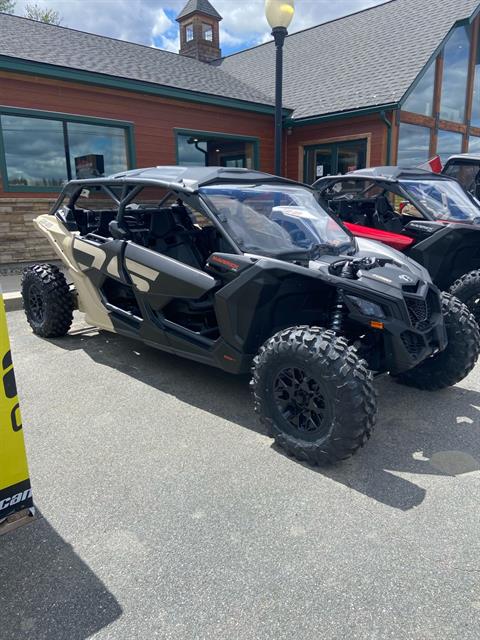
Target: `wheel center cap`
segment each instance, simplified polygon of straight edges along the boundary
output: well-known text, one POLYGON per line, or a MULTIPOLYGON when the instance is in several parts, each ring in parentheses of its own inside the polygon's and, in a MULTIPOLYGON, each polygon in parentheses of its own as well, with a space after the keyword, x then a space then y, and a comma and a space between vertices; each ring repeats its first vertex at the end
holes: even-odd
POLYGON ((308 396, 303 390, 297 390, 295 393, 295 399, 297 403, 301 405, 305 405, 308 404, 309 397, 308 396))

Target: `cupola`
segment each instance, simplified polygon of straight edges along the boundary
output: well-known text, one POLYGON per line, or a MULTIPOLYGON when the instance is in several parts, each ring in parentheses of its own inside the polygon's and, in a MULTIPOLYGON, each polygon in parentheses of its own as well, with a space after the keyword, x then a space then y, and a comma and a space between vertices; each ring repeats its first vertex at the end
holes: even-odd
POLYGON ((179 24, 180 30, 180 48, 179 53, 182 55, 195 58, 204 62, 210 62, 221 57, 221 52, 219 38, 219 23, 223 18, 216 10, 208 0, 189 0, 176 19, 179 24))

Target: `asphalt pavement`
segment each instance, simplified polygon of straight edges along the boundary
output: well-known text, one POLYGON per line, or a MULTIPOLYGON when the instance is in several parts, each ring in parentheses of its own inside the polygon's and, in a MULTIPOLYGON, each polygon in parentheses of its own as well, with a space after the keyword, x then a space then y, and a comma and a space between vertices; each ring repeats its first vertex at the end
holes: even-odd
POLYGON ((246 378, 240 378, 148 348, 139 343, 87 327, 78 316, 69 337, 48 341, 34 337, 19 310, 8 315, 38 520, 0 539, 0 640, 166 639, 265 640, 390 640, 478 640, 480 622, 480 365, 461 385, 432 394, 404 388, 387 378, 378 381, 379 419, 372 439, 354 458, 333 469, 313 469, 282 454, 265 435, 254 415, 246 378))

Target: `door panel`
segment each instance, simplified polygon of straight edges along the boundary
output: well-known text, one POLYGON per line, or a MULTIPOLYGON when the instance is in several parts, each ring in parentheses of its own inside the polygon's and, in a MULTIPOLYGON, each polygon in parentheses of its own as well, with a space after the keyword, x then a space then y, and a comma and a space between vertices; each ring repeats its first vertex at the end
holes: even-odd
POLYGON ((105 239, 91 235, 84 237, 76 237, 73 244, 73 255, 79 267, 98 287, 102 285, 105 277, 111 277, 125 284, 129 284, 124 271, 121 258, 125 242, 121 240, 105 239))
POLYGON ((158 297, 156 307, 163 297, 165 305, 171 298, 198 299, 217 285, 216 280, 211 276, 197 269, 144 247, 127 242, 125 253, 125 266, 129 276, 138 293, 154 298, 158 297))

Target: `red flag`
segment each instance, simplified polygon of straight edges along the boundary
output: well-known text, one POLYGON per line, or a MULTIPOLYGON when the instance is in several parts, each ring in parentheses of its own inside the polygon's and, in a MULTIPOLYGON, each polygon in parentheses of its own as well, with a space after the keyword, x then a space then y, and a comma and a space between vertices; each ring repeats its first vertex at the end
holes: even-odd
POLYGON ((419 168, 436 173, 441 173, 442 169, 442 163, 440 157, 437 155, 425 163, 419 165, 419 168))

